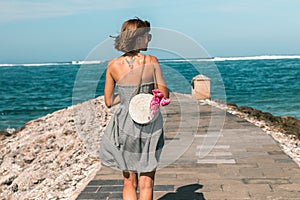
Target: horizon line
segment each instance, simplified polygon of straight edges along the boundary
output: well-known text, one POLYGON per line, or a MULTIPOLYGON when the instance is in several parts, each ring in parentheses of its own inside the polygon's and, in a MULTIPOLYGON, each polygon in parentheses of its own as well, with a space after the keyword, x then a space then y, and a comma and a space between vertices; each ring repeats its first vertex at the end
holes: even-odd
MULTIPOLYGON (((158 60, 165 61, 173 61, 171 60, 178 61, 208 61, 217 61, 215 62, 221 61, 232 60, 230 61, 245 60, 254 60, 281 59, 300 59, 300 54, 281 54, 267 55, 266 54, 262 55, 240 56, 222 56, 202 57, 204 58, 199 57, 183 58, 179 57, 169 58, 159 58, 159 56, 157 56, 158 60)), ((6 66, 29 65, 35 66, 44 65, 55 65, 68 64, 72 65, 77 64, 97 64, 109 61, 107 60, 71 60, 67 61, 50 61, 40 62, 20 63, 0 63, 0 66, 6 66)))

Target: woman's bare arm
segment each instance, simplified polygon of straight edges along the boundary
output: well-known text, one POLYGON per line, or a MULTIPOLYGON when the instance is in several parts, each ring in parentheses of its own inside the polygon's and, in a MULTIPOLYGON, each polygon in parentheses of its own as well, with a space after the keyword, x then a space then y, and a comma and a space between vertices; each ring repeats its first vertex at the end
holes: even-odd
POLYGON ((163 77, 162 71, 160 67, 159 63, 156 57, 154 56, 151 57, 151 62, 154 64, 156 80, 157 82, 158 88, 164 95, 164 97, 169 98, 169 91, 166 85, 165 81, 163 77))
POLYGON ((106 77, 104 91, 104 97, 106 106, 110 108, 110 107, 119 103, 120 101, 119 95, 115 95, 114 92, 115 85, 115 81, 112 76, 111 72, 112 64, 114 64, 110 62, 107 67, 106 72, 106 77))

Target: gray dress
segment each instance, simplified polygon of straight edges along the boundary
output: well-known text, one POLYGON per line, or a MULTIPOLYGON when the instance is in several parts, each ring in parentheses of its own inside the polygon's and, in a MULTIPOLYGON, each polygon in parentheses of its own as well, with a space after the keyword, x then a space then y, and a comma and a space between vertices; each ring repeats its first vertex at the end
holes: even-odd
MULTIPOLYGON (((134 94, 137 85, 124 85, 116 84, 121 101, 119 107, 115 112, 106 128, 100 144, 100 154, 101 164, 112 167, 116 167, 124 171, 128 170, 138 172, 149 172, 155 170, 158 165, 160 154, 164 144, 163 129, 163 119, 160 112, 159 115, 152 123, 145 125, 141 125, 134 122, 130 116, 128 111, 129 103, 134 94)), ((140 93, 146 92, 147 93, 151 93, 154 87, 154 83, 145 83, 140 85, 140 93)))

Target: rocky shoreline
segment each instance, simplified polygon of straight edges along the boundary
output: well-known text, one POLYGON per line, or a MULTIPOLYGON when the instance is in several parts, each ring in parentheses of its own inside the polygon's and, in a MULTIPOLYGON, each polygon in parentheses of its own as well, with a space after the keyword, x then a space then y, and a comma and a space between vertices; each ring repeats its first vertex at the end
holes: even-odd
MULTIPOLYGON (((77 196, 84 188, 99 170, 101 166, 98 158, 100 141, 107 122, 109 121, 115 108, 109 109, 105 106, 102 96, 95 99, 54 112, 43 117, 26 123, 24 127, 12 134, 2 132, 0 135, 0 200, 17 199, 76 199, 77 196)), ((249 107, 239 107, 234 104, 231 104, 208 100, 203 100, 200 102, 217 107, 237 116, 245 119, 263 129, 266 133, 271 135, 281 146, 285 152, 289 155, 300 165, 300 121, 295 118, 289 117, 277 117, 249 107)))
POLYGON ((98 158, 99 144, 100 138, 106 125, 112 114, 113 110, 107 108, 104 103, 102 96, 98 98, 54 112, 43 117, 26 123, 23 128, 12 134, 2 133, 0 137, 0 200, 17 199, 66 199, 64 200, 76 199, 79 193, 94 176, 100 168, 100 162, 98 158))

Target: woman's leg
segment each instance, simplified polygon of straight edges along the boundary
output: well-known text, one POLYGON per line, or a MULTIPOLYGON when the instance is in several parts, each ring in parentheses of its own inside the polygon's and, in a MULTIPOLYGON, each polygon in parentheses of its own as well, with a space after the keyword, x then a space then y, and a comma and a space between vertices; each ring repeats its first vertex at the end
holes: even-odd
POLYGON ((137 200, 137 192, 136 192, 138 180, 137 173, 136 173, 129 171, 123 171, 124 182, 123 193, 123 200, 137 200))
POLYGON ((139 200, 153 200, 153 191, 154 183, 155 171, 151 172, 148 172, 140 173, 139 184, 140 193, 140 197, 139 200))

